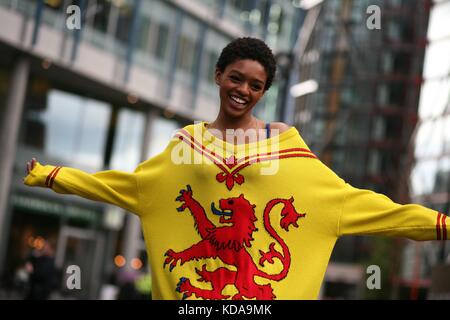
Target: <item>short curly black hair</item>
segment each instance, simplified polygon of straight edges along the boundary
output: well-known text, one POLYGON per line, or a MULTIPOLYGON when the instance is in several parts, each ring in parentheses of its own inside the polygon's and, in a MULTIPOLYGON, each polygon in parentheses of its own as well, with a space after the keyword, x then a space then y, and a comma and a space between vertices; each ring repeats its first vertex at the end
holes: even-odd
POLYGON ((271 49, 267 45, 265 42, 259 39, 250 37, 242 37, 233 40, 223 49, 216 64, 216 69, 223 73, 228 65, 238 60, 247 59, 254 60, 260 63, 265 69, 267 76, 267 80, 264 89, 265 92, 271 87, 276 71, 276 61, 271 49))

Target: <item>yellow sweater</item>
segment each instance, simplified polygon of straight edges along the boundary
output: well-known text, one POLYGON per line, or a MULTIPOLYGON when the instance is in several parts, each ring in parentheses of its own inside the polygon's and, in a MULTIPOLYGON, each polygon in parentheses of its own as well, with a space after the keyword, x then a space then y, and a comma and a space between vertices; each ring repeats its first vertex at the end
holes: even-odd
POLYGON ((205 127, 205 122, 185 127, 176 134, 162 153, 140 164, 133 173, 110 170, 90 174, 73 168, 37 165, 24 181, 27 185, 48 187, 59 193, 74 194, 90 199, 114 204, 138 215, 141 221, 152 271, 152 290, 154 299, 316 299, 336 240, 343 235, 376 235, 406 237, 417 240, 446 240, 448 231, 445 215, 416 204, 400 205, 381 194, 352 187, 325 166, 309 149, 295 128, 291 128, 281 134, 262 141, 234 146, 214 137, 205 127))

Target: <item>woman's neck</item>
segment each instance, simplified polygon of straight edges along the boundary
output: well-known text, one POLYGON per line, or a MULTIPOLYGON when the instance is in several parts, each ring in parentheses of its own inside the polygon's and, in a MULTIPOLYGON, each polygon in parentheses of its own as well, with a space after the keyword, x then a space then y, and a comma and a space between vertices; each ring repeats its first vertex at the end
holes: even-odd
POLYGON ((208 126, 208 128, 212 128, 224 131, 227 129, 241 129, 245 130, 250 129, 259 129, 264 126, 263 122, 250 114, 247 116, 240 118, 232 118, 222 115, 219 113, 218 117, 212 122, 208 126))
POLYGON ((219 114, 215 121, 212 122, 207 125, 207 129, 215 129, 220 131, 222 135, 228 143, 233 144, 240 144, 242 140, 244 144, 245 143, 250 143, 266 138, 265 133, 265 130, 263 135, 260 131, 264 128, 264 122, 258 119, 251 114, 247 117, 243 117, 238 119, 234 118, 230 118, 219 114), (236 130, 230 134, 228 130, 236 130), (236 129, 242 129, 243 131, 236 129))

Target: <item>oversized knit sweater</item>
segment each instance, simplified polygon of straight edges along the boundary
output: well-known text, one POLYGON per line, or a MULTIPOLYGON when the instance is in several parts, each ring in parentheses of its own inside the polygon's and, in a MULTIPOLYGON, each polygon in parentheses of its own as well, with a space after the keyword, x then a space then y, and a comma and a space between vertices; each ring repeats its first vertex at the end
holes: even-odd
POLYGON ((294 127, 270 138, 251 143, 232 145, 212 134, 204 122, 180 128, 162 153, 141 163, 133 173, 110 170, 90 174, 73 168, 37 164, 23 182, 28 185, 52 188, 57 193, 78 195, 85 198, 117 205, 137 215, 141 221, 152 273, 153 299, 316 299, 336 240, 343 235, 372 235, 404 237, 416 240, 447 240, 448 229, 445 215, 417 204, 399 205, 382 194, 352 187, 321 162, 310 150, 294 127))

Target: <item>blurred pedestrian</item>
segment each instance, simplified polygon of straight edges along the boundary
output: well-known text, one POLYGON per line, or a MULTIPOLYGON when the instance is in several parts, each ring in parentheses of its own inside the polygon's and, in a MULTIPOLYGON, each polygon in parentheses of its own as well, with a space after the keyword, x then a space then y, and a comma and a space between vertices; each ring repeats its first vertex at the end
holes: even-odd
POLYGON ((142 300, 143 298, 142 294, 138 291, 136 286, 136 282, 139 278, 139 274, 137 271, 127 270, 123 270, 118 273, 117 277, 117 281, 119 289, 117 300, 142 300))
POLYGON ((48 241, 44 241, 42 249, 38 250, 33 250, 28 262, 26 266, 30 273, 29 282, 29 291, 26 297, 27 300, 44 300, 49 299, 50 295, 56 286, 57 270, 55 266, 54 255, 54 250, 52 246, 48 241))
POLYGON ((21 263, 20 263, 14 272, 13 285, 13 289, 16 294, 21 298, 24 298, 25 296, 28 292, 30 275, 32 271, 32 267, 30 262, 29 261, 25 261, 21 263))

